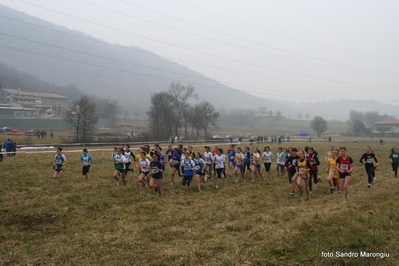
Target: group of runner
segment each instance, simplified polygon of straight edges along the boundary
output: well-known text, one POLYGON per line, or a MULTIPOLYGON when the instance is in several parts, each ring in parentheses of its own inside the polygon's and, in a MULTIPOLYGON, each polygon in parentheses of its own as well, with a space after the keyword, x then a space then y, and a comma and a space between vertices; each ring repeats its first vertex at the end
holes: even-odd
MULTIPOLYGON (((156 144, 151 149, 149 145, 142 146, 135 157, 128 144, 120 148, 115 147, 111 158, 114 162, 114 171, 113 176, 118 186, 122 181, 125 188, 127 184, 126 175, 134 170, 130 167, 133 161, 139 173, 138 180, 140 189, 147 187, 155 190, 161 198, 163 174, 168 165, 171 170, 171 180, 170 185, 174 185, 176 172, 180 177, 182 185, 188 187, 189 194, 191 194, 191 184, 194 177, 199 191, 201 191, 201 184, 216 176, 216 190, 226 179, 226 167, 229 171, 228 175, 235 178, 235 182, 247 182, 246 174, 250 171, 251 177, 250 181, 254 182, 258 177, 264 179, 261 169, 262 160, 265 169, 266 177, 270 178, 272 174, 272 164, 275 158, 268 145, 262 152, 256 147, 251 148, 247 146, 243 149, 233 144, 229 148, 225 155, 223 150, 216 145, 212 151, 209 146, 205 146, 203 152, 194 152, 192 146, 183 147, 181 144, 174 148, 170 145, 164 154, 160 145, 156 144)), ((306 147, 302 150, 294 147, 286 148, 279 147, 276 154, 276 169, 277 177, 287 176, 290 184, 290 195, 295 196, 297 187, 299 196, 305 191, 308 201, 314 184, 321 182, 318 170, 320 163, 317 152, 311 147, 306 147)), ((354 166, 354 160, 348 155, 345 146, 338 149, 331 147, 325 156, 327 179, 331 193, 344 191, 344 202, 347 202, 348 188, 354 166)), ((375 169, 378 165, 378 159, 372 151, 370 147, 366 147, 366 151, 358 161, 364 164, 368 179, 368 186, 370 189, 375 180, 375 169)), ((54 160, 54 173, 53 177, 59 179, 60 185, 67 161, 65 155, 62 154, 62 148, 58 148, 54 160)), ((82 174, 87 178, 93 158, 85 148, 80 158, 83 164, 82 174)), ((396 148, 392 148, 389 158, 396 178, 399 162, 399 154, 396 148)))

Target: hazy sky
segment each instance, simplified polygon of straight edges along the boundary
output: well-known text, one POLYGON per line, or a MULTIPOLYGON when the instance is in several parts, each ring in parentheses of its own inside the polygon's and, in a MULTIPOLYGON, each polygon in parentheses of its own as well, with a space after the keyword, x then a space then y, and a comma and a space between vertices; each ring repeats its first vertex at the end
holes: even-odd
POLYGON ((239 1, 234 0, 69 0, 0 0, 2 4, 59 25, 86 33, 111 43, 141 47, 186 66, 222 83, 258 96, 278 100, 303 101, 318 101, 348 99, 375 100, 399 106, 399 1, 377 0, 314 0, 292 1, 276 0, 272 1, 262 0, 239 1))

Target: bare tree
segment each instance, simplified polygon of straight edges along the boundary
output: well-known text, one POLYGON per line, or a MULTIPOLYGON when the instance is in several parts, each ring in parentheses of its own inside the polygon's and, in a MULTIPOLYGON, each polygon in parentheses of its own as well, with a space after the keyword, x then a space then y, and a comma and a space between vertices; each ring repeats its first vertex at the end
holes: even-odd
POLYGON ((216 124, 219 117, 219 112, 215 112, 215 109, 213 105, 206 101, 202 101, 198 106, 200 113, 201 115, 202 113, 203 121, 203 125, 205 136, 207 136, 207 130, 210 125, 214 125, 216 124))
POLYGON ((167 92, 159 92, 161 93, 156 93, 151 97, 151 101, 150 110, 146 113, 149 117, 149 126, 153 139, 160 140, 167 139, 172 136, 174 122, 175 120, 173 108, 173 104, 174 100, 173 96, 167 92))
POLYGON ((299 120, 301 120, 302 116, 302 114, 298 112, 298 114, 297 115, 299 120))
POLYGON ((199 95, 195 94, 195 90, 193 86, 189 84, 186 86, 181 85, 183 84, 172 82, 169 89, 169 94, 172 95, 173 99, 173 114, 175 118, 175 126, 174 124, 175 136, 179 135, 178 134, 178 130, 181 125, 184 113, 184 109, 187 108, 188 104, 188 100, 192 98, 197 99, 199 95))
POLYGON ((75 129, 75 141, 85 143, 90 140, 91 136, 92 136, 94 131, 94 127, 98 121, 98 117, 96 113, 96 106, 95 102, 91 100, 88 96, 83 95, 77 100, 73 102, 73 107, 70 109, 68 109, 64 116, 64 120, 72 127, 75 129))
POLYGON ((327 121, 321 117, 317 116, 316 117, 315 116, 311 122, 311 125, 310 125, 313 130, 317 132, 318 137, 320 137, 322 133, 326 131, 328 127, 327 126, 327 121))

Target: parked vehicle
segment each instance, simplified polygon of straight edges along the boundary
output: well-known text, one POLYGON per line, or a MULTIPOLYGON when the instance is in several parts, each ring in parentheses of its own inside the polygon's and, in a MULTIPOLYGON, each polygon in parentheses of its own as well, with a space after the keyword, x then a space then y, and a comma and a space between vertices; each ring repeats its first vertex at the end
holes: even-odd
POLYGON ((26 131, 22 134, 25 136, 37 136, 37 131, 33 130, 29 130, 27 131, 26 131))
POLYGON ((12 130, 14 128, 10 127, 6 127, 8 126, 1 128, 6 132, 8 132, 12 130))
POLYGON ((18 136, 22 135, 22 132, 18 130, 14 129, 13 129, 7 133, 9 134, 7 135, 11 135, 18 136))

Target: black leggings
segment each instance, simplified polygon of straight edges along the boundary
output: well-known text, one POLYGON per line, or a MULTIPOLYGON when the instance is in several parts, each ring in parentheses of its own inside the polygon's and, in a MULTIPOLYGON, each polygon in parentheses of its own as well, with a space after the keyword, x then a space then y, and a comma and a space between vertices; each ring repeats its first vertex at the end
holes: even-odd
POLYGON ((244 163, 244 172, 245 174, 245 169, 246 169, 250 172, 251 171, 250 167, 250 163, 244 163))
POLYGON ((372 164, 366 164, 365 167, 366 173, 367 171, 368 178, 368 182, 369 184, 373 183, 374 167, 372 164))
POLYGON ((318 170, 313 170, 315 171, 310 171, 309 184, 309 188, 311 192, 312 190, 312 177, 313 177, 315 185, 316 184, 318 183, 318 170))
POLYGON ((397 177, 398 163, 393 163, 395 162, 391 163, 392 167, 392 171, 396 172, 395 173, 395 175, 393 176, 397 177))

